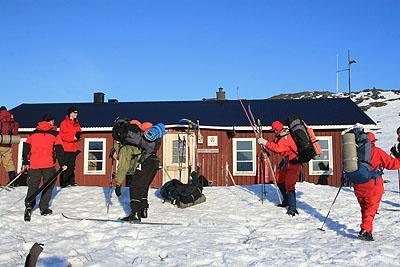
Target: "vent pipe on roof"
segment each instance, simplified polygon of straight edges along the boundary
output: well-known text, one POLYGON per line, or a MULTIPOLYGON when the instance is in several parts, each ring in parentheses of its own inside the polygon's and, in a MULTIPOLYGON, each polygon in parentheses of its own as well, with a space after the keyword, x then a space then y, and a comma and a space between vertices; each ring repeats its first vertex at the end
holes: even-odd
POLYGON ((226 100, 225 96, 225 92, 221 86, 219 89, 218 87, 218 92, 216 92, 216 100, 218 101, 222 100, 226 100))
POLYGON ((108 99, 108 103, 113 104, 118 103, 118 100, 116 99, 108 99))
POLYGON ((103 104, 104 102, 104 98, 105 94, 101 92, 95 92, 94 95, 94 103, 97 104, 103 104))

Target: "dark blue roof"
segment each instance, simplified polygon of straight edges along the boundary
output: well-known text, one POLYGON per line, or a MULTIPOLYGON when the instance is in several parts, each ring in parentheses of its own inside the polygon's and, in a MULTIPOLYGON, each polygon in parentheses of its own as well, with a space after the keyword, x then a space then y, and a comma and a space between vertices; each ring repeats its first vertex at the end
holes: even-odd
MULTIPOLYGON (((142 121, 161 122, 168 125, 175 124, 182 118, 187 118, 194 121, 199 120, 201 125, 214 126, 248 126, 249 124, 238 100, 231 100, 217 101, 212 100, 208 101, 175 101, 153 102, 126 102, 97 104, 93 103, 64 103, 42 104, 22 104, 12 109, 14 116, 22 128, 33 128, 45 113, 54 115, 57 125, 66 116, 67 110, 70 106, 76 106, 79 110, 79 120, 82 127, 108 127, 112 126, 114 119, 119 116, 133 118, 142 121)), ((308 125, 351 125, 356 123, 367 124, 376 124, 373 120, 369 117, 352 101, 348 98, 330 98, 328 99, 297 99, 285 100, 281 99, 273 100, 242 100, 246 108, 250 105, 255 117, 261 119, 263 125, 270 125, 275 120, 285 121, 289 114, 298 114, 308 125)))

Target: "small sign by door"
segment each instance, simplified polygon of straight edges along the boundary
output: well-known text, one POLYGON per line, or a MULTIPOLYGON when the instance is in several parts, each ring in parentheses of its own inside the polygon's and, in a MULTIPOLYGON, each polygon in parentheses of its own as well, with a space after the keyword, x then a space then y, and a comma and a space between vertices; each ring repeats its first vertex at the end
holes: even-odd
POLYGON ((207 139, 207 145, 210 146, 218 146, 218 136, 208 136, 207 139))

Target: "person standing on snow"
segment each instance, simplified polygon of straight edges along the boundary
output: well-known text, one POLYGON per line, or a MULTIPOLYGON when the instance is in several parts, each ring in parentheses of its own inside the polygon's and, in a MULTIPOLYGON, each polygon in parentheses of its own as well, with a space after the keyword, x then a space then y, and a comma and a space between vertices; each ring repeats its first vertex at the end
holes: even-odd
POLYGON ((129 188, 131 214, 120 220, 131 222, 140 222, 142 218, 147 218, 149 205, 148 202, 148 196, 150 185, 154 178, 159 168, 160 162, 156 154, 161 145, 161 139, 165 132, 165 126, 160 123, 153 126, 153 124, 146 122, 142 124, 134 119, 130 124, 136 125, 138 130, 129 132, 130 140, 129 144, 118 144, 112 152, 112 157, 118 160, 118 165, 116 177, 116 183, 115 192, 119 198, 121 194, 121 184, 129 169, 133 174, 129 188), (124 162, 120 168, 120 159, 124 162), (141 166, 137 169, 139 162, 141 166))
MULTIPOLYGON (((0 134, 5 135, 18 135, 18 130, 19 124, 14 119, 13 114, 4 106, 0 106, 0 134)), ((11 144, 0 144, 0 164, 2 164, 8 174, 9 182, 13 181, 16 176, 16 172, 13 160, 13 155, 12 151, 11 144)), ((9 186, 16 186, 15 182, 9 186)))
POLYGON ((272 143, 263 138, 258 138, 258 143, 264 146, 268 150, 280 154, 283 158, 279 165, 279 168, 276 177, 277 183, 283 198, 283 203, 277 206, 283 207, 287 207, 287 214, 293 216, 298 213, 296 206, 296 201, 295 186, 299 176, 302 166, 297 157, 297 147, 292 137, 280 121, 274 121, 272 124, 272 129, 275 135, 275 139, 272 143))
POLYGON ((396 148, 396 145, 394 145, 390 150, 393 156, 397 158, 400 158, 400 126, 397 130, 398 139, 397 137, 397 139, 398 143, 396 148))
POLYGON ((81 138, 82 131, 79 123, 77 119, 78 115, 78 109, 75 107, 70 107, 67 112, 67 115, 60 125, 60 135, 65 153, 65 162, 67 162, 68 169, 60 175, 60 185, 63 189, 68 186, 73 186, 77 185, 75 181, 75 164, 78 148, 78 142, 81 138))
MULTIPOLYGON (((28 136, 27 140, 23 145, 23 163, 24 167, 28 165, 29 169, 27 184, 28 184, 28 189, 25 201, 25 206, 24 221, 31 221, 31 213, 36 203, 36 199, 31 202, 26 202, 38 189, 43 177, 43 183, 45 183, 55 175, 55 159, 57 158, 59 164, 65 172, 67 168, 64 159, 64 152, 61 139, 54 124, 54 118, 49 115, 45 115, 42 120, 38 124, 33 132, 28 136)), ((49 207, 49 203, 55 183, 55 181, 43 190, 39 204, 41 215, 45 216, 52 214, 52 210, 49 207)))
MULTIPOLYGON (((369 241, 373 241, 373 221, 379 207, 382 196, 384 192, 382 175, 376 179, 370 179, 367 183, 359 184, 353 184, 355 194, 361 209, 362 222, 360 226, 361 228, 359 235, 363 240, 369 241)), ((393 170, 400 169, 400 159, 393 158, 380 148, 376 147, 375 143, 377 140, 373 132, 368 132, 368 138, 371 143, 371 170, 378 169, 376 168, 393 170)))
POLYGON ((159 169, 159 159, 156 154, 161 145, 161 137, 166 134, 165 127, 163 124, 159 123, 146 130, 144 133, 138 133, 137 145, 141 150, 140 161, 139 159, 140 168, 136 169, 133 176, 129 187, 130 195, 131 214, 125 217, 121 218, 121 220, 131 222, 140 222, 142 218, 147 218, 149 205, 148 202, 148 194, 150 185, 154 179, 158 169, 159 169))

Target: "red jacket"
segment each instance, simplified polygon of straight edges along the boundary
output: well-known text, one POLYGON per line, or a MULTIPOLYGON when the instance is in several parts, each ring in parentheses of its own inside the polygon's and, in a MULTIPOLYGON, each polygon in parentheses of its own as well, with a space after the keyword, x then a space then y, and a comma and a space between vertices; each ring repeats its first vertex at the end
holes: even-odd
POLYGON ((277 137, 277 138, 278 139, 273 142, 268 142, 265 147, 269 150, 273 152, 277 153, 284 157, 288 156, 290 162, 290 160, 292 160, 297 157, 297 154, 298 150, 296 145, 293 139, 288 132, 283 132, 283 135, 277 137))
POLYGON ((78 149, 78 140, 75 140, 76 134, 79 133, 79 136, 82 132, 79 122, 77 121, 79 120, 71 120, 67 115, 66 118, 61 122, 60 127, 60 135, 64 149, 65 152, 76 152, 78 149))
POLYGON ((63 160, 63 151, 61 139, 58 134, 55 127, 46 121, 42 121, 38 123, 35 131, 28 136, 27 140, 24 144, 23 151, 23 164, 25 165, 29 163, 30 168, 34 169, 47 168, 53 167, 55 164, 55 158, 57 157, 60 165, 64 165, 63 160))

